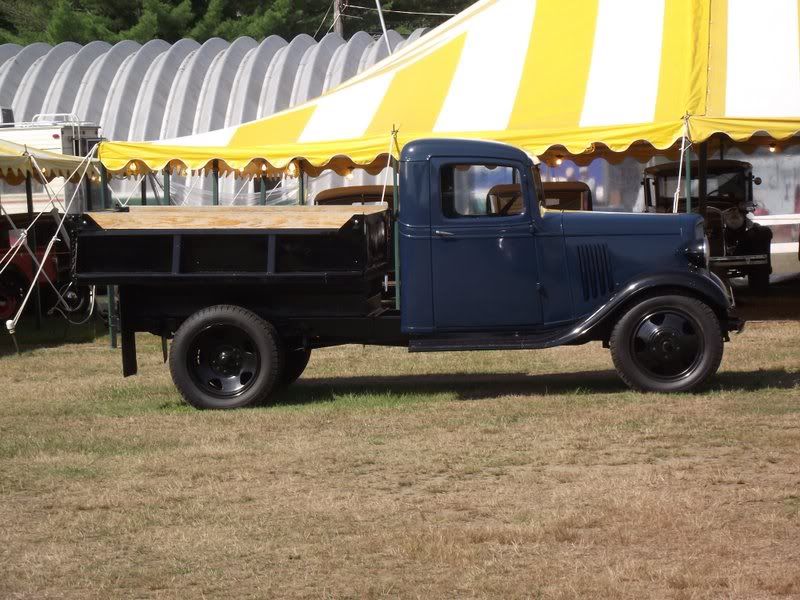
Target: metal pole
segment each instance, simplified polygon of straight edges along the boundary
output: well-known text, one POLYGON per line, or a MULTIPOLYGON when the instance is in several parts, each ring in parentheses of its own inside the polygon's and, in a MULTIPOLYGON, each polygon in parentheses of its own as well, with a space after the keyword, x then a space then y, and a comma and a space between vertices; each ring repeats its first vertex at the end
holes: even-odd
POLYGON ((698 207, 701 214, 704 215, 707 197, 707 171, 708 149, 707 141, 700 144, 698 151, 698 163, 699 199, 699 203, 698 207))
POLYGON ((691 145, 689 145, 686 150, 685 157, 685 186, 686 208, 686 214, 691 214, 691 145))
POLYGON ((263 175, 260 178, 260 185, 259 202, 261 206, 266 205, 266 197, 267 177, 263 175))
POLYGON ((306 195, 305 176, 303 171, 302 164, 298 161, 298 204, 302 205, 306 205, 306 195))
POLYGON ((393 168, 393 226, 394 257, 395 273, 395 295, 396 309, 400 310, 400 266, 399 243, 400 232, 399 219, 400 202, 399 189, 399 161, 396 161, 393 168))
POLYGON ((383 33, 384 38, 389 55, 393 54, 392 53, 392 49, 388 38, 388 34, 385 23, 381 6, 380 0, 376 0, 376 4, 379 17, 383 33))
POLYGON ((92 192, 92 185, 91 176, 87 174, 85 177, 85 182, 86 204, 86 210, 90 211, 93 209, 92 192))
POLYGON ((146 185, 147 181, 147 175, 143 175, 141 183, 141 206, 147 206, 147 189, 146 185))
POLYGON ((116 286, 111 285, 107 287, 108 309, 109 330, 110 342, 110 349, 117 349, 117 334, 118 330, 117 326, 116 303, 116 286))
POLYGON ((343 23, 341 18, 342 14, 341 12, 343 0, 334 0, 333 17, 333 24, 334 32, 340 36, 344 38, 344 32, 343 23))
POLYGON ((101 208, 103 209, 108 207, 108 192, 107 188, 108 182, 107 169, 102 165, 100 165, 100 188, 101 208))
POLYGON ((171 180, 171 176, 168 166, 163 171, 163 183, 164 205, 171 205, 171 193, 170 188, 171 180))
MULTIPOLYGON (((32 187, 32 177, 29 171, 26 176, 26 180, 25 184, 28 216, 30 224, 33 222, 34 214, 32 187)), ((38 279, 31 283, 33 284, 36 312, 36 325, 37 329, 41 329, 42 325, 42 312, 41 297, 38 279)), ((33 255, 38 257, 37 253, 38 247, 35 224, 30 230, 29 238, 31 243, 33 255)), ((38 268, 32 256, 31 259, 31 269, 35 278, 38 268)), ((24 244, 28 244, 28 240, 24 240, 24 244)))
POLYGON ((212 164, 212 205, 217 206, 219 205, 219 168, 218 161, 214 160, 212 164))

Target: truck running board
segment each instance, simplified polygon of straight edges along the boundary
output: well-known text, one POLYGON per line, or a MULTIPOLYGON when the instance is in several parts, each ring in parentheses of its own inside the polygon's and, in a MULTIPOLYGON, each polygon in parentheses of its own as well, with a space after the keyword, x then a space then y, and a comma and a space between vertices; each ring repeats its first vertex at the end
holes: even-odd
POLYGON ((438 352, 461 351, 498 350, 540 349, 551 347, 564 342, 564 329, 535 333, 481 334, 455 334, 447 337, 425 338, 417 338, 409 341, 409 352, 438 352))

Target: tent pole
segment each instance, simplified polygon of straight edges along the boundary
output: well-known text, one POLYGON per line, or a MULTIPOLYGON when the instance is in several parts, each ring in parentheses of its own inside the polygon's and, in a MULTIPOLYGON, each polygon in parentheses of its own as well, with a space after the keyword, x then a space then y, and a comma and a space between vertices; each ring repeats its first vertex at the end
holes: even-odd
POLYGON ((212 164, 212 205, 217 206, 219 205, 219 168, 218 161, 214 160, 212 164))
POLYGON ((691 208, 691 145, 689 145, 686 150, 685 157, 685 186, 686 208, 686 214, 690 214, 692 209, 691 208))
POLYGON ((306 205, 306 196, 305 175, 302 167, 302 163, 298 163, 298 204, 302 205, 306 205))
POLYGON ((395 280, 395 310, 400 310, 400 267, 399 244, 399 211, 400 207, 399 186, 399 161, 396 161, 393 167, 393 219, 394 223, 393 230, 394 254, 395 280))
POLYGON ((117 326, 116 303, 116 286, 110 285, 107 288, 108 310, 108 321, 110 345, 111 349, 117 349, 117 326))
POLYGON ((266 195, 267 177, 263 175, 260 178, 259 202, 261 206, 266 205, 266 195))
POLYGON ((392 53, 392 49, 390 43, 388 39, 388 34, 385 23, 381 5, 380 0, 376 0, 376 4, 381 26, 382 28, 384 38, 389 55, 393 54, 392 53))
POLYGON ((141 183, 141 206, 147 206, 147 190, 146 186, 147 180, 147 175, 143 175, 141 183))
POLYGON ((706 205, 707 193, 707 171, 708 149, 707 142, 704 142, 699 145, 698 152, 698 170, 699 192, 699 202, 698 207, 700 214, 704 214, 706 205))
POLYGON ((107 208, 108 202, 107 193, 108 177, 106 168, 102 165, 100 165, 100 187, 101 209, 107 208))
POLYGON ((92 194, 91 177, 86 174, 85 177, 86 209, 90 211, 93 209, 93 201, 92 194))
MULTIPOLYGON (((32 177, 29 171, 26 176, 25 184, 27 207, 29 222, 32 224, 34 216, 34 210, 32 188, 32 177)), ((40 289, 38 279, 31 283, 33 284, 36 312, 36 328, 41 330, 42 324, 42 310, 40 289)), ((29 240, 31 241, 32 251, 36 257, 38 246, 36 232, 36 226, 30 228, 29 240)), ((37 272, 37 266, 32 256, 31 258, 31 266, 34 277, 37 272)), ((24 239, 24 243, 27 245, 28 241, 24 239)))
POLYGON ((169 169, 169 167, 165 167, 163 171, 163 181, 164 205, 170 205, 171 203, 170 181, 171 175, 169 169))

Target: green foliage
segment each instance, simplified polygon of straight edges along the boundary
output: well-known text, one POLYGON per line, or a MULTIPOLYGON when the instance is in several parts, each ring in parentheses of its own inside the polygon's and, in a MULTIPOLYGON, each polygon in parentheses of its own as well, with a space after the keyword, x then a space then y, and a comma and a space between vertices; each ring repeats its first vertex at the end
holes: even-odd
MULTIPOLYGON (((126 38, 142 42, 158 38, 173 42, 184 37, 191 37, 201 42, 215 36, 230 40, 245 35, 258 40, 273 34, 289 39, 301 33, 314 34, 319 29, 317 40, 333 27, 332 0, 107 0, 0 0, 0 43, 29 44, 35 42, 57 43, 72 41, 84 44, 93 40, 104 40, 112 43, 126 38)), ((374 8, 374 0, 354 0, 344 11, 342 21, 346 37, 361 29, 377 35, 381 32, 377 12, 356 7, 374 8)), ((381 5, 388 10, 456 13, 472 4, 473 0, 384 0, 381 5)), ((388 27, 406 35, 418 27, 433 27, 443 22, 447 17, 403 14, 387 12, 384 16, 388 27)))

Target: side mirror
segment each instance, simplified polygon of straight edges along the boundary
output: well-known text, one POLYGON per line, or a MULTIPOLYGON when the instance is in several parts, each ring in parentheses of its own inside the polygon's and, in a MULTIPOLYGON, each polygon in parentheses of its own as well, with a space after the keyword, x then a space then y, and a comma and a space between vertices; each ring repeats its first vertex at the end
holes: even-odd
POLYGON ((761 185, 762 181, 762 180, 760 177, 756 177, 753 179, 753 183, 758 186, 759 185, 761 185))

